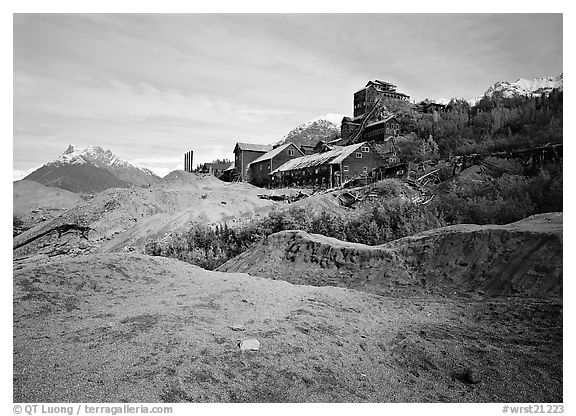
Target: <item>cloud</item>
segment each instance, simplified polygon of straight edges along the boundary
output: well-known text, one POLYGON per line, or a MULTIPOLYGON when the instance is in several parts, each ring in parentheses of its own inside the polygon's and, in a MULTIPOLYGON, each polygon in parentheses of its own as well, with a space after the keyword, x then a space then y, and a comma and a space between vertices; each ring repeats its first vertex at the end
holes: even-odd
POLYGON ((42 166, 38 166, 36 167, 24 170, 13 170, 13 181, 21 180, 22 179, 41 167, 42 166))
MULTIPOLYGON (((235 142, 274 143, 296 126, 321 114, 332 113, 351 114, 352 95, 370 79, 385 79, 397 84, 399 89, 417 99, 428 97, 476 96, 495 81, 562 73, 562 15, 388 15, 384 14, 298 15, 266 15, 248 14, 226 15, 90 15, 69 14, 21 15, 14 16, 14 166, 22 170, 56 157, 72 142, 80 146, 97 145, 106 146, 125 160, 177 158, 191 148, 199 162, 230 156, 235 142)), ((173 165, 151 164, 156 169, 170 169, 173 165)))

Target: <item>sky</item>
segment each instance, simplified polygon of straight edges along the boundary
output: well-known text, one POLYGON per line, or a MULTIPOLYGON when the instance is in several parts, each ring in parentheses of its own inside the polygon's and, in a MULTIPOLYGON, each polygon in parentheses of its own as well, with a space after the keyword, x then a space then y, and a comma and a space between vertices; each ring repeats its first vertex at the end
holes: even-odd
POLYGON ((495 82, 558 75, 563 72, 563 20, 560 14, 14 14, 13 25, 13 164, 15 180, 63 153, 70 143, 80 147, 100 145, 126 160, 148 168, 162 176, 175 169, 183 169, 183 153, 194 150, 194 164, 221 158, 232 159, 234 146, 237 141, 267 144, 276 142, 297 125, 327 113, 352 115, 353 93, 375 78, 391 82, 414 100, 477 97, 495 82))

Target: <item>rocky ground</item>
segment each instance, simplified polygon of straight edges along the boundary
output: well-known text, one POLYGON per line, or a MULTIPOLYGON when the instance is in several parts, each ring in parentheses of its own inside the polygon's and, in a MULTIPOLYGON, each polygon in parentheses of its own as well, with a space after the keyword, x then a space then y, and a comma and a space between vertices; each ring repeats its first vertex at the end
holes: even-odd
MULTIPOLYGON (((559 402, 563 400, 562 300, 557 290, 538 295, 528 292, 510 296, 458 293, 438 295, 425 290, 402 297, 380 295, 338 287, 314 287, 236 273, 210 272, 176 260, 131 253, 117 253, 30 259, 14 262, 14 402, 403 402, 559 402), (258 339, 261 347, 256 351, 240 351, 238 340, 258 339)), ((537 221, 534 228, 551 229, 559 226, 537 221)))
POLYGON ((79 233, 49 234, 14 250, 13 364, 15 402, 563 402, 562 214, 544 214, 505 226, 459 225, 425 232, 380 246, 369 247, 296 231, 278 233, 212 272, 173 259, 145 256, 137 250, 149 238, 184 229, 190 221, 243 221, 277 207, 298 206, 352 214, 354 210, 340 207, 334 193, 319 194, 290 205, 258 198, 259 193, 275 193, 244 184, 224 184, 214 178, 174 171, 157 186, 105 190, 86 202, 59 196, 54 201, 72 206, 14 238, 15 246, 59 224, 78 222, 93 227, 85 240, 79 233), (242 351, 246 340, 258 340, 259 350, 242 351))

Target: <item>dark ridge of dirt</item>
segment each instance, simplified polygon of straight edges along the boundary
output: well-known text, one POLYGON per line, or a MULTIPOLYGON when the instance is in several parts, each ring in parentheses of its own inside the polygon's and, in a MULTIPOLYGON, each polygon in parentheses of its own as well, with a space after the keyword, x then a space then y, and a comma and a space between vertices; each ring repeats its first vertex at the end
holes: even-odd
POLYGON ((13 339, 13 402, 473 402, 562 402, 562 302, 554 299, 506 298, 469 299, 391 298, 341 288, 304 286, 241 274, 212 272, 175 260, 130 253, 89 255, 21 263, 14 272, 13 339), (238 349, 237 339, 257 338, 261 343, 260 351, 243 352, 238 349), (242 332, 232 330, 239 325, 245 328, 242 332))
POLYGON ((238 272, 296 283, 318 286, 338 286, 386 295, 427 295, 432 294, 451 295, 458 294, 500 296, 562 297, 562 213, 540 214, 509 225, 460 225, 440 228, 378 246, 343 242, 335 239, 299 231, 284 231, 270 236, 259 244, 219 267, 219 271, 238 272))

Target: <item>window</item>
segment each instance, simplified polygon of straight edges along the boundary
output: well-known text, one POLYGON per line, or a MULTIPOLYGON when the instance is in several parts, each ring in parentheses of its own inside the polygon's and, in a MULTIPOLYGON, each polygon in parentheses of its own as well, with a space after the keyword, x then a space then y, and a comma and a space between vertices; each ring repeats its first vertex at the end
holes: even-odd
POLYGON ((348 166, 343 166, 343 171, 346 172, 348 171, 348 166))
POLYGON ((358 152, 357 151, 355 157, 358 158, 362 158, 362 153, 358 152))
POLYGON ((369 150, 370 150, 368 146, 363 146, 361 150, 363 151, 361 152, 369 152, 369 150))
POLYGON ((390 163, 392 163, 396 162, 396 158, 394 157, 390 157, 389 160, 390 163))
POLYGON ((260 165, 260 170, 262 170, 262 165, 260 165))
POLYGON ((292 149, 288 149, 288 156, 294 156, 294 150, 292 149))

